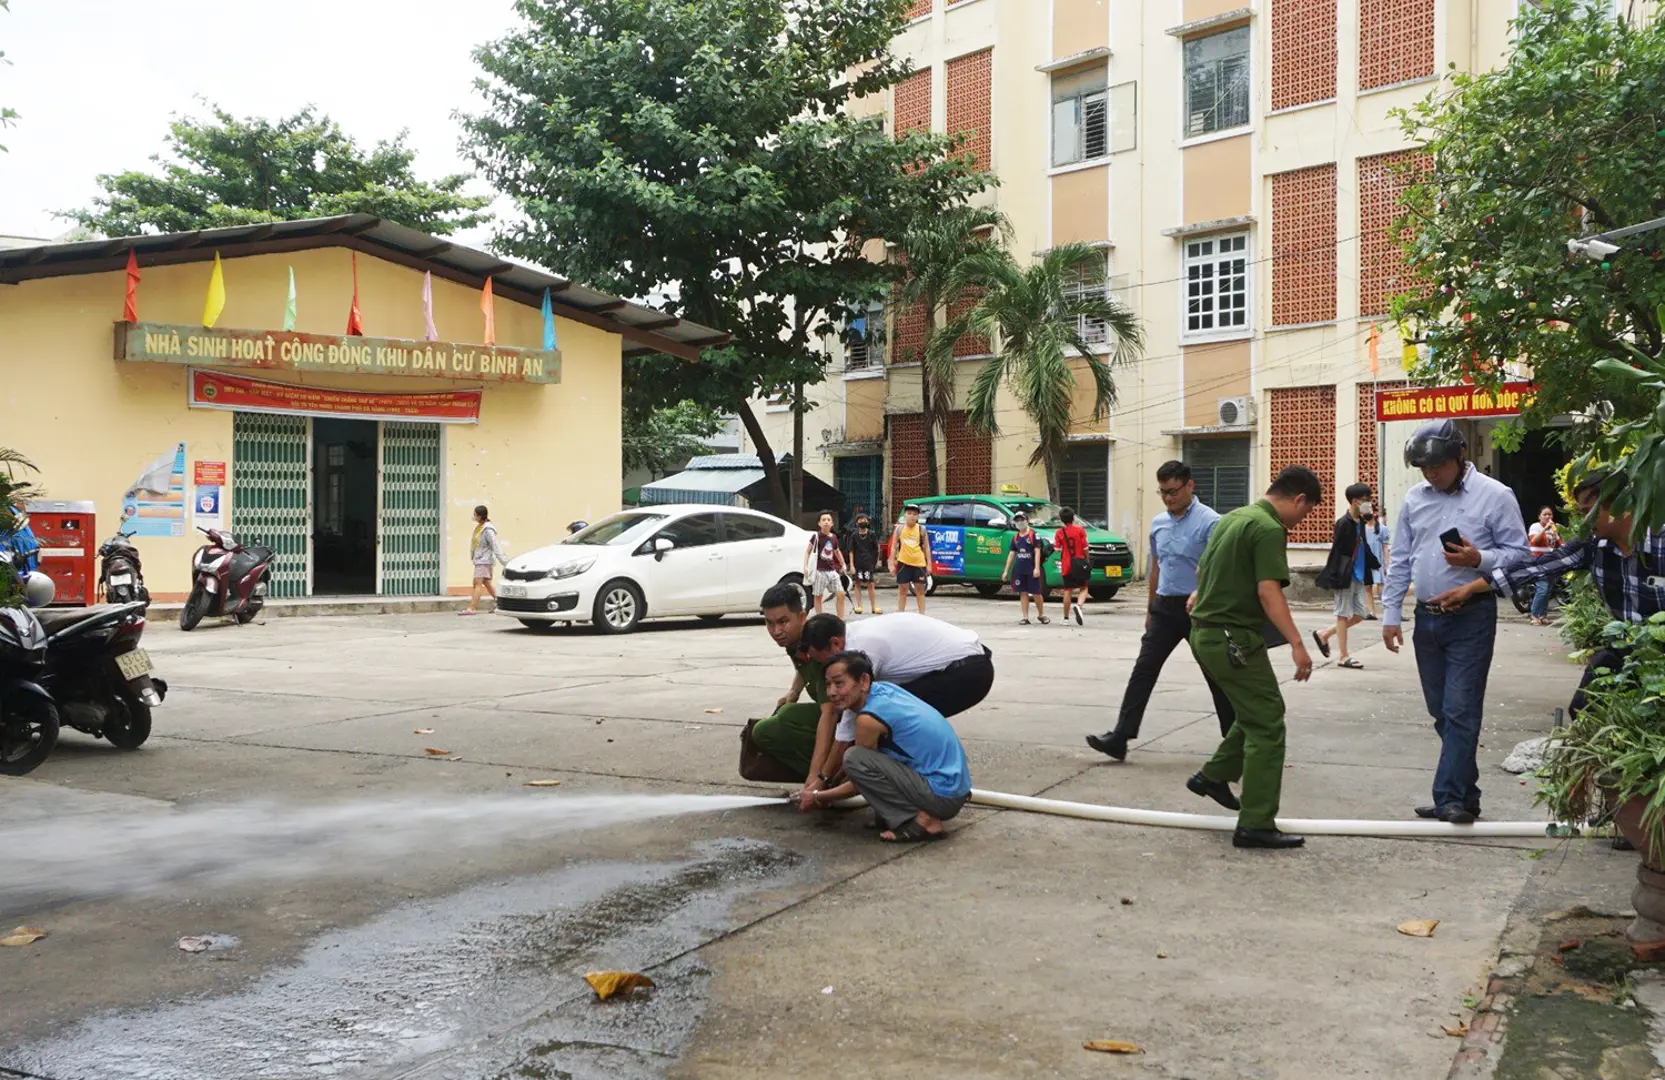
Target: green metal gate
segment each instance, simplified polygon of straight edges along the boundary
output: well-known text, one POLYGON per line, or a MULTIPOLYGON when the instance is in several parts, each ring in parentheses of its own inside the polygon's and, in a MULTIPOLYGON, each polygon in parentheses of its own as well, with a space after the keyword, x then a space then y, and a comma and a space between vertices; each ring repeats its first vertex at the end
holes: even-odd
POLYGON ((441 592, 440 521, 440 425, 384 421, 381 426, 380 505, 378 535, 380 546, 380 593, 387 595, 436 595, 441 592))
POLYGON ((269 595, 277 597, 303 597, 308 591, 309 472, 308 467, 309 432, 306 417, 238 413, 233 416, 234 445, 231 481, 231 533, 242 542, 267 544, 276 552, 269 595))

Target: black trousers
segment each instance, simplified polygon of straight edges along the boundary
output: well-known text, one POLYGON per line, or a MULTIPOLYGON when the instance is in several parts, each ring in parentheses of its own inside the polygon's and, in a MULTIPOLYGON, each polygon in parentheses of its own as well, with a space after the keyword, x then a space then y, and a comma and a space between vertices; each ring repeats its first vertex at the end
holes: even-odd
MULTIPOLYGON (((1141 648, 1122 698, 1118 720, 1112 734, 1128 739, 1137 738, 1147 705, 1163 667, 1173 651, 1188 639, 1191 623, 1185 608, 1186 598, 1157 596, 1152 603, 1150 624, 1141 640, 1141 648)), ((1204 671, 1203 676, 1211 694, 1223 737, 1235 722, 1234 710, 1217 683, 1204 671)))
POLYGON ((1605 648, 1599 650, 1589 658, 1579 685, 1571 701, 1569 708, 1569 719, 1575 719, 1585 706, 1587 701, 1586 690, 1589 685, 1596 677, 1599 669, 1617 672, 1624 664, 1628 651, 1605 648))
POLYGON ((984 700, 992 687, 994 672, 991 651, 985 646, 981 655, 968 657, 955 662, 940 670, 932 672, 900 685, 905 690, 929 704, 948 718, 968 710, 984 700))

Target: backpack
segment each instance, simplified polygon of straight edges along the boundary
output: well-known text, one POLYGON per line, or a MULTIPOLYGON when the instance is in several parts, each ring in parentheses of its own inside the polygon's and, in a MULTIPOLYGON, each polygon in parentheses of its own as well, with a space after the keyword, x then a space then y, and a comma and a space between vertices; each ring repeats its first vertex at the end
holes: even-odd
POLYGON ((1043 562, 1048 559, 1054 554, 1055 548, 1051 541, 1037 533, 1038 546, 1041 558, 1043 562))

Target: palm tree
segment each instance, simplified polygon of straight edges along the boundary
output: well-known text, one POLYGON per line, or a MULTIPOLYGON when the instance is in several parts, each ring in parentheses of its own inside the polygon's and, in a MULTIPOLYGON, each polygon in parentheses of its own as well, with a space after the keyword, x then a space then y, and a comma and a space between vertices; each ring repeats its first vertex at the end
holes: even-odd
POLYGON ((966 256, 945 283, 950 294, 959 295, 970 289, 982 290, 978 302, 932 337, 928 351, 935 362, 951 357, 954 344, 965 333, 985 337, 997 352, 979 371, 969 391, 966 410, 969 423, 992 434, 997 433, 996 404, 1000 389, 1008 387, 1037 429, 1040 439, 1029 464, 1044 464, 1049 499, 1057 500, 1059 471, 1068 445, 1076 380, 1071 358, 1082 360, 1095 385, 1093 420, 1102 419, 1117 397, 1111 367, 1135 360, 1143 348, 1143 329, 1134 312, 1104 292, 1106 262, 1102 252, 1082 243, 1056 247, 1031 266, 1020 268, 1005 249, 989 247, 966 256), (1108 360, 1096 352, 1083 329, 1095 323, 1103 326, 1113 344, 1108 360))
MULTIPOLYGON (((918 306, 924 313, 928 341, 937 331, 937 315, 958 300, 962 291, 948 284, 959 266, 972 254, 996 247, 995 235, 1009 236, 1010 224, 1000 212, 991 208, 962 206, 945 214, 921 221, 897 243, 897 254, 907 273, 898 297, 903 307, 918 306)), ((919 358, 925 453, 929 495, 939 494, 936 429, 945 428, 953 405, 954 377, 952 350, 942 359, 933 362, 929 349, 919 358)))

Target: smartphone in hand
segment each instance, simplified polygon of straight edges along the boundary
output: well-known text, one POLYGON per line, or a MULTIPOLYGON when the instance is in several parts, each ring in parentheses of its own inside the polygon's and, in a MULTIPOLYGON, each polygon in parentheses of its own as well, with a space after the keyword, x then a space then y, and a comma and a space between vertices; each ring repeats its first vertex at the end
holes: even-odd
POLYGON ((1464 542, 1458 529, 1454 527, 1441 534, 1440 539, 1443 547, 1448 551, 1460 550, 1463 546, 1464 542))

